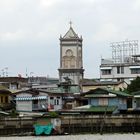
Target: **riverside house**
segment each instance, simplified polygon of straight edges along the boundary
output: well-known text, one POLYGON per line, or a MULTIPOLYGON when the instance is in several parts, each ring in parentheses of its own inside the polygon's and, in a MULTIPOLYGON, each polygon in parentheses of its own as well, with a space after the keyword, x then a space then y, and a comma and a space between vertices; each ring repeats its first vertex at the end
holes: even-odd
POLYGON ((13 109, 11 108, 14 107, 14 103, 13 105, 12 100, 11 92, 7 89, 2 88, 2 86, 0 87, 3 89, 0 89, 0 108, 3 110, 13 109))
POLYGON ((128 109, 128 108, 132 108, 132 97, 134 97, 124 92, 119 91, 107 90, 109 89, 96 88, 98 89, 91 90, 83 94, 85 98, 89 99, 88 100, 88 104, 89 106, 88 110, 94 112, 102 112, 119 113, 119 111, 124 111, 128 109))
POLYGON ((22 90, 15 93, 15 94, 16 110, 20 112, 21 110, 21 112, 24 111, 30 112, 35 111, 40 111, 45 110, 47 109, 46 104, 47 96, 43 95, 40 95, 38 91, 36 90, 29 89, 27 90, 22 90))
POLYGON ((46 89, 33 89, 23 90, 16 92, 15 91, 14 97, 15 95, 16 109, 18 111, 38 111, 45 111, 43 112, 50 111, 55 111, 63 109, 70 109, 75 107, 76 105, 77 107, 77 103, 75 98, 78 98, 80 95, 80 91, 79 86, 71 85, 72 86, 67 85, 69 87, 66 87, 66 85, 62 85, 58 85, 58 87, 49 87, 46 89))
POLYGON ((15 93, 16 109, 17 111, 22 112, 22 111, 33 112, 35 111, 36 112, 42 111, 45 112, 49 110, 58 110, 62 108, 62 95, 60 95, 62 94, 50 93, 46 91, 37 90, 33 89, 28 89, 30 90, 23 90, 16 93, 15 93))
POLYGON ((27 89, 29 90, 24 90, 16 92, 14 96, 15 96, 16 108, 16 110, 20 112, 24 111, 31 112, 38 112, 42 111, 40 112, 52 111, 56 111, 62 109, 63 106, 62 99, 64 95, 66 97, 67 94, 55 92, 51 92, 47 90, 31 89, 27 89))
POLYGON ((125 81, 118 81, 120 82, 116 81, 104 81, 96 80, 88 79, 85 79, 81 80, 80 84, 83 92, 85 92, 98 88, 106 88, 111 89, 117 91, 123 90, 127 88, 128 85, 127 84, 125 81))

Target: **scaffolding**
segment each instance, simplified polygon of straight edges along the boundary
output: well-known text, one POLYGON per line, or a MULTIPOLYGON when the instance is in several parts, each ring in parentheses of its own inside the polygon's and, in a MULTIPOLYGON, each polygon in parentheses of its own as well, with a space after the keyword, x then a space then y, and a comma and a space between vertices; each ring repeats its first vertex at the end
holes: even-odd
POLYGON ((132 56, 139 54, 138 53, 138 40, 125 40, 127 41, 115 42, 111 43, 112 53, 112 59, 114 63, 130 63, 132 60, 132 56))

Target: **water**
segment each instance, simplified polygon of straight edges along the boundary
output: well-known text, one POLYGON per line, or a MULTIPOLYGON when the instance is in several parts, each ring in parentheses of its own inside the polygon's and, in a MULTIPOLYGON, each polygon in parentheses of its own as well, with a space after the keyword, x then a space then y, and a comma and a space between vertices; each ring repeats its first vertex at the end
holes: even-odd
POLYGON ((140 140, 140 133, 134 135, 132 134, 106 134, 102 135, 96 134, 89 135, 91 134, 85 135, 73 135, 57 136, 30 136, 24 137, 26 136, 22 137, 0 137, 0 140, 140 140))

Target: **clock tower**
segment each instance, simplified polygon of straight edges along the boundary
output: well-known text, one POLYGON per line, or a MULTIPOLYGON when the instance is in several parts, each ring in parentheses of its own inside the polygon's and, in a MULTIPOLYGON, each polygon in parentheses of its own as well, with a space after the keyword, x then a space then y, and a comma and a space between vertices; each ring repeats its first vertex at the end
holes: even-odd
POLYGON ((58 69, 59 71, 59 76, 60 82, 64 82, 66 78, 70 79, 72 85, 73 84, 79 85, 80 80, 83 79, 84 69, 83 69, 82 52, 82 40, 83 42, 82 36, 80 37, 76 34, 71 25, 71 21, 70 23, 70 27, 66 34, 62 37, 61 35, 60 38, 60 68, 58 69))

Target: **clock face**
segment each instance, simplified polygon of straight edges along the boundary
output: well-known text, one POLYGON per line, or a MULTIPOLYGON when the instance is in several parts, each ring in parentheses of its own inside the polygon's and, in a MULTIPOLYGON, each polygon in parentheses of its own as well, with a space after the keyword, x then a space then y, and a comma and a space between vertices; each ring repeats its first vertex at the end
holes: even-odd
POLYGON ((73 54, 72 50, 68 49, 67 51, 66 49, 66 56, 72 56, 73 54))

